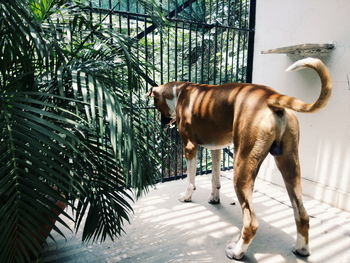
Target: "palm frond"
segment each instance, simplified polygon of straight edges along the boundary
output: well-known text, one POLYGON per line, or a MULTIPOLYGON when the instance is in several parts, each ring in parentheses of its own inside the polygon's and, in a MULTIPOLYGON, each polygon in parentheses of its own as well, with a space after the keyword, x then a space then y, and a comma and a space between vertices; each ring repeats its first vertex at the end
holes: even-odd
POLYGON ((80 5, 69 4, 56 11, 63 1, 39 0, 24 1, 15 0, 0 2, 0 13, 5 15, 0 19, 1 48, 0 53, 0 202, 0 248, 1 260, 5 262, 27 262, 31 256, 36 256, 48 233, 44 233, 49 227, 63 235, 54 224, 55 219, 68 227, 57 214, 62 211, 64 217, 74 221, 76 230, 81 226, 82 218, 86 216, 83 234, 83 241, 104 240, 108 237, 114 239, 123 231, 123 223, 129 221, 129 214, 132 210, 133 189, 137 197, 159 178, 158 155, 152 140, 148 135, 154 133, 155 128, 142 109, 142 101, 135 101, 134 92, 142 88, 143 79, 151 65, 145 65, 133 54, 134 40, 112 31, 101 24, 93 24, 87 17, 86 9, 80 5), (73 218, 57 207, 56 200, 62 201, 74 210, 73 218))

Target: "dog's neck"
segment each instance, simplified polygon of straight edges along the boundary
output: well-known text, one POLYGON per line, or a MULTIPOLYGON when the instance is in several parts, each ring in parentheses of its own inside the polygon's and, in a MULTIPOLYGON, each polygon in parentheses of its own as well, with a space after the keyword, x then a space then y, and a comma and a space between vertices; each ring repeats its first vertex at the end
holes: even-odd
POLYGON ((171 117, 171 118, 175 119, 176 117, 176 111, 177 99, 180 93, 181 89, 181 88, 177 86, 179 85, 175 85, 171 87, 172 91, 173 97, 172 99, 166 99, 166 102, 169 109, 169 113, 171 117))

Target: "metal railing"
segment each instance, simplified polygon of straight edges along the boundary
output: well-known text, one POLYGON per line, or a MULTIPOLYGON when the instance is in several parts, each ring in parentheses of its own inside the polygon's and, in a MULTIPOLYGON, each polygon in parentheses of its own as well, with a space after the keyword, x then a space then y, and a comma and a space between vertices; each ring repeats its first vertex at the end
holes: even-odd
MULTIPOLYGON (((161 84, 171 81, 188 81, 198 83, 218 84, 232 82, 251 82, 252 71, 256 0, 158 0, 160 6, 158 10, 147 10, 147 0, 90 0, 90 6, 92 7, 94 19, 101 18, 105 14, 109 14, 109 25, 119 32, 127 34, 137 41, 137 50, 140 50, 140 59, 149 62, 148 75, 148 83, 145 83, 146 89, 153 85, 161 84), (166 23, 160 29, 152 17, 152 13, 160 12, 166 15, 166 23)), ((182 151, 181 139, 175 128, 167 128, 157 140, 162 156, 162 181, 170 180, 185 177, 185 162, 182 151)), ((198 174, 211 173, 211 158, 208 150, 201 148, 198 155, 198 174)), ((233 148, 231 147, 222 151, 222 170, 233 169, 233 148)), ((151 101, 146 108, 149 115, 154 121, 158 121, 159 117, 151 101)))

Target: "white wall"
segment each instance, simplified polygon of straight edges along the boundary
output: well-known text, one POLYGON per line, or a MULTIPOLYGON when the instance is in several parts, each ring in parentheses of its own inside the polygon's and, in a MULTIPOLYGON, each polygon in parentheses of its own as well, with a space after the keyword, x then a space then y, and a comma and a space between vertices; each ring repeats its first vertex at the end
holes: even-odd
MULTIPOLYGON (((307 43, 326 43, 333 41, 336 47, 326 58, 321 58, 329 68, 334 82, 334 88, 332 96, 326 108, 316 113, 308 114, 298 113, 301 133, 300 152, 302 175, 303 192, 307 195, 350 211, 350 0, 257 0, 257 6, 253 82, 268 85, 282 93, 297 97, 307 102, 312 102, 317 98, 320 90, 320 82, 317 75, 311 70, 285 73, 285 69, 297 59, 284 54, 261 54, 261 51, 286 46, 307 43)), ((261 169, 258 177, 283 185, 281 177, 274 163, 273 158, 268 157, 261 169)))

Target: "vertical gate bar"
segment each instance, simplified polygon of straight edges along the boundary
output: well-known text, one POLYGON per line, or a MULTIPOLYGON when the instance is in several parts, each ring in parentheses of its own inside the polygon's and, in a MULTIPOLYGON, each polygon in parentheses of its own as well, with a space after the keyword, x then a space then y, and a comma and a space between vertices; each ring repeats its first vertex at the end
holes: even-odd
POLYGON ((191 61, 192 43, 192 24, 193 26, 192 13, 193 10, 192 5, 193 4, 192 2, 189 6, 189 12, 191 20, 189 22, 189 44, 188 61, 189 61, 188 66, 188 81, 191 82, 192 82, 191 78, 192 74, 191 75, 192 68, 191 61))
POLYGON ((203 147, 200 146, 200 150, 199 153, 200 157, 199 155, 200 163, 200 174, 204 173, 203 172, 203 147))
MULTIPOLYGON (((220 73, 219 80, 221 85, 222 83, 222 72, 221 67, 222 69, 223 51, 223 33, 226 32, 227 37, 226 41, 225 58, 225 76, 224 83, 228 82, 227 81, 227 70, 228 50, 228 45, 229 27, 229 23, 227 23, 228 28, 225 30, 222 29, 221 38, 221 49, 220 54, 221 58, 220 65, 220 73)), ((219 170, 225 170, 225 163, 226 155, 224 151, 225 150, 221 150, 222 158, 221 165, 221 169, 219 170)), ((225 23, 225 8, 224 4, 225 2, 223 0, 222 5, 222 25, 226 24, 225 23)), ((229 19, 230 15, 230 11, 228 6, 228 21, 229 19)), ((229 6, 230 5, 230 1, 228 1, 229 6)))
MULTIPOLYGON (((180 145, 181 163, 181 178, 185 177, 184 176, 183 165, 184 158, 182 146, 182 141, 180 136, 179 136, 181 147, 180 145)), ((184 34, 183 36, 183 48, 182 61, 183 67, 185 62, 184 49, 185 44, 184 41, 184 34)), ((182 82, 184 79, 184 68, 182 71, 183 76, 182 77, 182 82)), ((190 81, 190 66, 189 69, 189 76, 188 80, 190 81)), ((183 23, 183 35, 184 33, 184 21, 183 23)), ((191 11, 191 4, 190 6, 190 13, 191 11)), ((191 52, 190 48, 189 51, 190 52, 191 52)), ((190 37, 189 40, 190 42, 190 37)), ((191 34, 190 32, 189 34, 191 34)))
MULTIPOLYGON (((182 56, 181 54, 182 62, 182 74, 181 81, 184 81, 184 74, 185 56, 185 24, 186 23, 182 22, 182 56)), ((181 162, 181 167, 182 169, 183 159, 182 149, 180 146, 181 162)), ((181 168, 181 172, 183 175, 183 171, 181 168)), ((189 70, 188 68, 189 72, 190 72, 190 67, 189 70)), ((181 140, 180 138, 180 142, 181 144, 181 140)), ((191 52, 190 49, 189 52, 191 52)), ((187 80, 190 81, 190 79, 187 80)), ((182 175, 181 176, 182 178, 182 175)))
MULTIPOLYGON (((230 158, 227 154, 227 163, 226 167, 228 167, 225 169, 230 169, 230 158)), ((229 147, 230 152, 231 151, 231 147, 229 147)))
POLYGON ((195 60, 196 58, 195 65, 195 82, 198 83, 198 57, 199 59, 198 54, 198 24, 195 24, 196 31, 195 34, 195 60))
POLYGON ((213 23, 212 18, 212 0, 209 0, 209 11, 208 9, 209 13, 209 19, 208 23, 210 24, 213 23))
MULTIPOLYGON (((131 35, 130 22, 130 14, 128 14, 127 17, 127 33, 129 37, 131 35)), ((147 35, 144 36, 147 37, 147 35)))
MULTIPOLYGON (((144 37, 145 39, 145 59, 147 63, 148 61, 148 44, 147 35, 146 33, 144 37)), ((146 31, 147 25, 147 19, 145 16, 144 21, 144 26, 143 30, 146 31)), ((148 71, 148 67, 146 62, 146 75, 148 71)), ((148 90, 148 84, 146 81, 146 90, 148 90)))
POLYGON ((192 69, 191 64, 191 60, 192 44, 191 46, 192 38, 192 22, 190 22, 189 25, 189 44, 188 61, 188 81, 191 82, 192 82, 191 79, 191 71, 192 69))
MULTIPOLYGON (((121 16, 122 16, 119 12, 118 20, 117 18, 119 29, 120 34, 122 31, 122 20, 121 16)), ((124 75, 124 71, 125 70, 121 69, 122 74, 124 75)))
POLYGON ((205 32, 205 27, 206 26, 202 25, 202 40, 201 57, 201 68, 200 70, 201 74, 201 78, 200 82, 203 83, 204 83, 204 46, 205 42, 204 44, 205 32))
POLYGON ((160 123, 159 126, 160 140, 161 156, 161 174, 162 182, 164 181, 165 175, 165 165, 164 160, 165 162, 164 154, 165 150, 164 152, 164 140, 165 140, 164 136, 162 132, 165 132, 163 131, 162 130, 160 123))
POLYGON ((167 82, 171 81, 170 80, 170 27, 168 27, 167 36, 167 82))
MULTIPOLYGON (((137 16, 136 19, 135 23, 136 29, 135 34, 136 32, 136 37, 139 33, 139 16, 137 16)), ((139 52, 140 44, 139 46, 139 41, 136 41, 136 54, 138 61, 140 57, 139 52)), ((136 13, 138 14, 140 13, 139 6, 139 0, 136 0, 135 6, 136 8, 136 13)), ((145 89, 148 90, 147 82, 145 80, 145 89)), ((139 99, 141 95, 141 90, 139 88, 139 99)), ((148 110, 147 113, 148 115, 148 110)), ((148 106, 147 104, 146 106, 148 106)))
MULTIPOLYGON (((228 156, 227 161, 227 163, 225 167, 225 170, 230 170, 231 168, 230 163, 230 159, 228 156)), ((229 150, 230 150, 230 149, 229 148, 229 150)))
POLYGON ((178 62, 177 64, 178 50, 178 46, 177 48, 178 42, 178 23, 176 20, 175 25, 175 54, 174 58, 175 66, 175 72, 174 70, 175 76, 175 81, 179 80, 178 79, 177 70, 178 62))
MULTIPOLYGON (((222 83, 222 71, 224 71, 220 69, 222 69, 223 57, 224 57, 223 54, 224 43, 223 45, 224 37, 224 31, 227 35, 228 29, 228 27, 226 30, 222 27, 220 31, 221 31, 221 35, 220 50, 220 67, 219 65, 220 70, 219 81, 221 85, 222 83)), ((222 17, 222 22, 221 20, 222 25, 225 25, 225 8, 224 4, 225 2, 223 0, 222 5, 222 9, 221 13, 222 17)))
POLYGON ((121 14, 119 14, 119 33, 122 33, 122 21, 121 14))
POLYGON ((214 58, 213 65, 214 69, 213 76, 213 84, 216 84, 216 80, 217 68, 216 69, 217 61, 217 49, 218 41, 217 37, 218 33, 218 27, 216 23, 215 24, 214 42, 214 58))
MULTIPOLYGON (((160 43, 161 47, 160 58, 161 67, 160 71, 161 77, 161 83, 159 84, 163 84, 162 81, 163 81, 162 77, 163 71, 163 67, 162 62, 163 64, 162 58, 163 60, 162 49, 162 34, 163 30, 160 30, 160 43)), ((164 155, 163 148, 163 139, 161 139, 161 143, 160 144, 162 149, 161 152, 162 156, 161 157, 161 172, 162 180, 164 177, 164 171, 163 166, 164 168, 163 161, 163 153, 164 155)), ((155 123, 157 119, 157 112, 155 108, 154 108, 151 110, 153 114, 153 122, 155 123)), ((154 131, 153 136, 153 140, 155 144, 156 142, 156 134, 154 131)), ((161 8, 162 6, 162 0, 160 0, 161 8)), ((162 11, 164 11, 163 8, 162 11)))
MULTIPOLYGON (((231 77, 230 75, 231 82, 237 80, 233 78, 234 74, 234 59, 237 54, 235 54, 235 44, 236 34, 236 30, 232 30, 232 51, 231 68, 231 77)), ((233 14, 236 14, 236 2, 234 2, 233 9, 233 14)), ((235 21, 236 17, 234 15, 233 20, 233 26, 235 26, 235 21)))
MULTIPOLYGON (((174 75, 174 80, 176 81, 178 80, 177 71, 177 65, 178 67, 177 60, 177 55, 178 51, 177 48, 178 42, 178 23, 176 19, 175 24, 175 49, 174 61, 175 63, 174 68, 175 66, 174 75)), ((178 18, 177 15, 178 0, 175 0, 175 18, 178 18)))
MULTIPOLYGON (((99 11, 99 21, 101 24, 102 20, 102 13, 103 12, 99 11)), ((102 6, 101 0, 98 1, 98 6, 101 11, 102 7, 101 4, 102 6)))
MULTIPOLYGON (((188 81, 191 82, 191 69, 192 71, 191 64, 191 55, 192 49, 191 45, 192 39, 192 20, 189 24, 190 30, 189 30, 188 51, 188 81)), ((182 156, 181 161, 182 169, 183 167, 184 160, 183 157, 183 153, 182 156)), ((192 3, 190 6, 190 14, 192 14, 192 3)), ((197 61, 196 64, 197 66, 197 61)), ((183 175, 183 170, 182 173, 183 175)))
POLYGON ((218 20, 218 0, 216 0, 215 17, 214 28, 215 26, 214 41, 214 59, 213 64, 214 69, 213 76, 213 84, 216 84, 217 66, 217 58, 218 40, 218 20))
POLYGON ((236 78, 234 78, 235 74, 234 73, 234 69, 236 68, 235 64, 234 60, 235 62, 235 57, 237 56, 235 46, 236 33, 233 29, 232 38, 232 52, 231 69, 231 80, 232 82, 236 81, 236 78))
MULTIPOLYGON (((155 65, 155 34, 153 30, 152 35, 152 65, 155 65)), ((152 75, 154 81, 156 79, 155 68, 156 67, 152 67, 152 75)), ((149 88, 145 89, 148 90, 148 89, 149 88)))
POLYGON ((210 35, 211 27, 208 31, 208 69, 207 73, 208 71, 208 75, 207 82, 205 83, 209 84, 210 82, 210 70, 211 62, 210 64, 211 54, 211 37, 210 39, 211 33, 210 35))
POLYGON ((247 65, 247 70, 246 74, 247 76, 247 82, 250 83, 252 82, 253 64, 254 47, 255 29, 256 9, 256 0, 250 0, 249 20, 249 26, 248 45, 247 65))
MULTIPOLYGON (((170 132, 166 132, 166 138, 163 137, 165 141, 165 146, 167 151, 163 151, 164 155, 165 153, 167 154, 165 160, 166 163, 165 163, 164 167, 166 167, 165 172, 165 177, 169 177, 169 171, 170 167, 169 160, 169 149, 168 151, 169 145, 169 138, 168 133, 170 132)), ((167 65, 167 80, 169 83, 170 79, 170 55, 171 57, 170 50, 170 31, 171 27, 168 27, 167 42, 167 60, 168 58, 167 65)), ((169 2, 168 3, 169 5, 169 2)))
MULTIPOLYGON (((91 29, 92 31, 93 23, 93 18, 92 7, 92 3, 90 0, 89 5, 90 10, 89 14, 90 18, 89 16, 91 23, 91 29)), ((91 37, 92 42, 93 40, 91 35, 91 37)))
POLYGON ((173 169, 174 173, 174 178, 177 179, 178 177, 177 167, 178 157, 178 153, 177 149, 178 141, 177 131, 172 130, 172 132, 171 137, 174 138, 175 136, 175 140, 173 140, 174 142, 173 149, 175 149, 175 152, 174 157, 176 157, 171 159, 174 160, 174 165, 173 169))
POLYGON ((233 168, 234 166, 234 158, 235 158, 234 146, 229 148, 232 148, 231 151, 233 153, 233 157, 231 158, 232 159, 228 158, 228 166, 233 168), (230 161, 231 159, 232 166, 230 165, 230 161))
MULTIPOLYGON (((226 160, 227 163, 225 165, 226 169, 229 169, 229 165, 230 167, 229 162, 230 157, 228 155, 227 157, 227 162, 226 160)), ((228 149, 230 150, 230 146, 228 149)), ((225 153, 225 155, 226 155, 226 154, 225 153)))
POLYGON ((228 9, 227 16, 228 14, 227 21, 227 25, 228 27, 232 27, 232 16, 231 12, 232 12, 231 4, 231 0, 228 0, 228 9))
MULTIPOLYGON (((246 49, 247 43, 247 36, 246 32, 242 32, 243 36, 242 35, 242 40, 243 44, 242 42, 241 59, 241 66, 243 70, 246 65, 245 60, 246 49)), ((246 70, 243 75, 243 71, 242 73, 241 80, 242 82, 246 82, 246 70)))
MULTIPOLYGON (((174 167, 175 165, 174 174, 175 178, 177 178, 177 171, 178 153, 178 135, 176 130, 172 133, 172 137, 175 137, 175 146, 174 144, 175 152, 175 158, 174 167)), ((175 56, 175 78, 176 82, 178 80, 177 71, 177 62, 178 58, 177 53, 178 55, 177 49, 178 49, 177 45, 178 43, 177 39, 180 34, 177 33, 178 29, 180 32, 180 28, 178 27, 176 22, 176 26, 175 45, 176 45, 175 48, 176 55, 175 56)), ((182 70, 182 77, 180 78, 183 78, 183 67, 182 70)), ((176 10, 178 6, 178 3, 176 3, 176 10)), ((181 53, 181 57, 183 55, 182 51, 181 53)), ((182 61, 182 66, 183 64, 183 59, 181 59, 182 61)), ((181 43, 180 44, 181 46, 181 43)))
MULTIPOLYGON (((247 41, 248 37, 247 36, 247 31, 244 31, 243 40, 243 50, 242 61, 241 63, 243 68, 246 67, 246 59, 247 41)), ((244 23, 243 28, 246 29, 247 29, 248 23, 247 17, 248 11, 248 2, 245 2, 244 9, 244 23)), ((242 81, 246 82, 246 71, 244 75, 244 81, 243 78, 243 73, 242 76, 242 81)))
POLYGON ((178 13, 177 12, 178 5, 179 7, 178 0, 175 0, 175 8, 174 6, 175 14, 175 18, 179 18, 177 16, 178 13))
POLYGON ((223 168, 225 171, 226 167, 226 155, 224 151, 225 150, 220 151, 222 152, 222 155, 223 159, 222 157, 223 168))
POLYGON ((172 146, 172 139, 171 141, 168 139, 172 138, 171 135, 172 137, 171 131, 172 130, 168 129, 167 143, 167 167, 168 165, 167 173, 167 177, 170 178, 171 178, 171 156, 172 152, 170 151, 174 148, 171 149, 168 149, 168 148, 172 146))
POLYGON ((163 49, 163 30, 160 30, 160 84, 164 84, 164 78, 163 73, 164 75, 163 62, 164 64, 163 59, 163 52, 164 54, 163 49))
POLYGON ((202 41, 201 58, 201 68, 200 70, 201 74, 201 78, 200 83, 204 83, 204 43, 205 33, 206 11, 206 1, 203 1, 203 12, 204 23, 200 24, 202 25, 202 41))
MULTIPOLYGON (((222 13, 221 11, 222 17, 222 23, 221 21, 222 25, 225 25, 225 1, 222 1, 222 13)), ((229 16, 229 12, 227 16, 228 18, 229 16)), ((228 1, 228 5, 229 3, 231 1, 228 1)), ((227 25, 228 27, 228 24, 227 25)))
POLYGON ((186 23, 182 22, 182 35, 181 52, 181 81, 184 81, 184 65, 185 59, 184 52, 185 40, 184 42, 185 35, 185 31, 184 24, 186 23))
MULTIPOLYGON (((181 52, 181 81, 184 81, 184 69, 185 57, 184 55, 185 51, 184 46, 185 48, 185 24, 186 23, 182 22, 182 35, 181 52)), ((179 151, 178 153, 179 139, 179 135, 176 130, 176 164, 178 160, 178 159, 179 151)), ((181 155, 181 161, 182 159, 182 153, 181 155)), ((182 4, 184 3, 182 0, 182 4)), ((174 59, 177 60, 177 58, 174 59)), ((181 164, 182 166, 182 161, 181 164)))
POLYGON ((210 81, 210 57, 211 53, 210 46, 210 33, 211 29, 209 29, 208 32, 208 55, 207 53, 208 57, 208 77, 206 81, 206 83, 208 83, 209 85, 210 81))
MULTIPOLYGON (((225 83, 228 82, 228 64, 229 56, 229 52, 228 47, 229 49, 229 42, 230 30, 228 27, 227 31, 226 42, 226 51, 225 66, 225 83)), ((233 53, 232 54, 233 56, 233 53)))
MULTIPOLYGON (((170 154, 172 154, 172 152, 171 152, 173 148, 170 148, 172 144, 172 139, 170 142, 170 140, 172 137, 171 131, 169 128, 166 133, 167 133, 166 142, 166 150, 167 156, 166 160, 167 164, 167 175, 166 175, 168 179, 171 178, 171 161, 170 154)), ((170 60, 171 53, 170 44, 170 28, 172 27, 169 27, 168 30, 168 66, 168 83, 170 80, 171 67, 170 60)), ((177 36, 176 38, 175 36, 175 42, 176 40, 177 36)), ((169 0, 168 3, 169 5, 169 0)), ((170 8, 169 9, 170 11, 170 8)))
MULTIPOLYGON (((130 123, 132 130, 133 128, 133 117, 134 111, 133 96, 132 96, 134 89, 132 86, 133 85, 127 85, 130 87, 128 87, 130 91, 130 106, 132 109, 132 114, 130 116, 130 123)), ((131 35, 130 24, 130 15, 127 15, 127 35, 129 36, 131 35)), ((131 83, 132 79, 129 79, 129 74, 127 74, 128 76, 128 84, 131 83)), ((131 48, 129 45, 128 47, 128 51, 130 54, 131 50, 131 48)), ((128 12, 129 10, 129 5, 128 7, 128 12)), ((127 1, 129 4, 129 0, 127 1)))
POLYGON ((220 28, 221 33, 220 34, 221 38, 220 39, 220 56, 219 73, 219 83, 222 84, 222 71, 223 55, 223 38, 224 32, 228 31, 221 28, 220 28))
MULTIPOLYGON (((156 32, 152 31, 152 65, 155 65, 155 33, 156 32)), ((148 113, 151 112, 153 117, 153 122, 155 123, 156 120, 155 115, 156 117, 156 113, 155 109, 150 109, 152 110, 147 111, 147 119, 148 117, 148 113)), ((153 75, 153 81, 157 82, 156 80, 155 67, 152 67, 153 75)), ((153 133, 153 143, 155 143, 155 133, 153 133)), ((146 91, 148 91, 148 85, 146 85, 146 91)), ((152 11, 153 13, 153 10, 152 11)))
MULTIPOLYGON (((240 53, 241 31, 238 31, 238 37, 237 50, 236 67, 236 81, 238 81, 240 80, 239 75, 239 63, 240 53)), ((241 28, 242 24, 241 18, 242 12, 242 1, 240 1, 239 8, 239 28, 241 28)))
MULTIPOLYGON (((170 68, 169 70, 170 64, 170 50, 169 45, 170 45, 169 41, 170 37, 170 30, 171 26, 169 25, 167 28, 167 64, 166 62, 167 70, 167 82, 171 81, 170 80, 170 68)), ((168 12, 170 11, 170 2, 169 0, 167 1, 168 7, 167 13, 168 12)))
MULTIPOLYGON (((162 130, 161 128, 159 129, 160 131, 160 136, 161 140, 160 138, 161 155, 161 177, 163 183, 165 175, 165 171, 164 154, 164 136, 162 136, 162 130)), ((160 127, 160 125, 158 126, 160 127)))
MULTIPOLYGON (((111 31, 113 28, 112 24, 113 24, 112 16, 113 16, 111 12, 109 15, 109 27, 111 31)), ((109 0, 109 4, 108 2, 109 6, 110 11, 112 8, 112 4, 111 0, 109 0)), ((113 39, 111 37, 111 43, 113 43, 113 39)))
POLYGON ((205 172, 207 175, 208 171, 208 149, 205 149, 205 168, 206 170, 205 172))
MULTIPOLYGON (((210 47, 210 28, 208 31, 208 77, 205 83, 209 83, 210 77, 210 56, 211 52, 210 47)), ((207 171, 207 149, 204 149, 202 146, 202 159, 203 157, 203 152, 205 155, 205 171, 207 171)), ((209 2, 209 23, 211 23, 211 0, 209 2)), ((203 165, 201 160, 202 167, 201 168, 201 173, 203 173, 203 165)), ((205 34, 205 28, 203 28, 203 38, 205 34)), ((202 68, 203 73, 204 72, 204 68, 202 68)), ((203 59, 204 61, 204 56, 203 59)))
MULTIPOLYGON (((159 31, 160 41, 160 84, 164 84, 163 73, 163 30, 161 30, 159 31)), ((160 0, 161 8, 163 14, 166 11, 163 8, 163 0, 160 0)))

